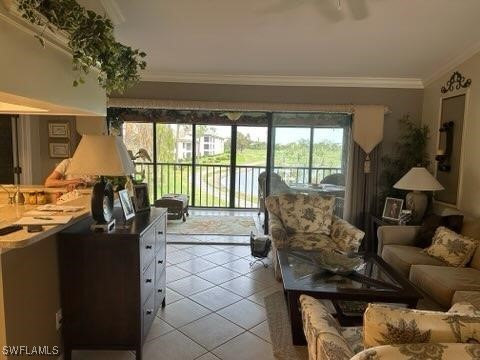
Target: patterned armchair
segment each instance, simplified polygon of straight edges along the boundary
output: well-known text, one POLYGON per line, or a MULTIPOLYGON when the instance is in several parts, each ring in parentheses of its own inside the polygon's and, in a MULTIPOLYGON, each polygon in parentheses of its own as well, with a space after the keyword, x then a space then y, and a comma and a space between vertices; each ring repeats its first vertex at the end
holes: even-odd
POLYGON ((306 250, 333 249, 348 252, 357 252, 365 233, 347 222, 333 215, 335 197, 324 197, 317 195, 307 195, 295 193, 291 194, 272 195, 266 198, 266 207, 269 213, 269 233, 272 239, 272 259, 276 278, 280 281, 281 275, 277 258, 277 249, 288 248, 306 250))
POLYGON ((377 304, 369 304, 364 316, 364 322, 363 327, 341 327, 337 321, 319 301, 306 295, 301 295, 300 299, 304 331, 308 346, 309 360, 379 360, 388 359, 411 360, 443 360, 447 359, 464 360, 480 359, 480 312, 472 305, 468 303, 457 303, 447 312, 439 312, 408 309, 377 304))

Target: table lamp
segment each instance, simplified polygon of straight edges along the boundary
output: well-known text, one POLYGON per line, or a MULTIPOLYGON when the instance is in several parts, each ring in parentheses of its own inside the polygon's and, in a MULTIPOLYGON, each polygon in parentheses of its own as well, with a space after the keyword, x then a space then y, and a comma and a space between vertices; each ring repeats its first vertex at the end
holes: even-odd
POLYGON ((425 213, 428 203, 428 199, 426 194, 421 191, 434 191, 443 190, 444 188, 430 173, 425 167, 414 167, 404 175, 393 187, 397 189, 406 190, 414 190, 406 195, 406 208, 412 211, 412 217, 413 223, 417 224, 421 222, 425 213))
POLYGON ((114 225, 113 214, 113 189, 111 183, 105 180, 104 176, 125 176, 130 175, 135 172, 135 167, 121 138, 117 136, 99 135, 84 135, 81 140, 72 158, 70 166, 66 173, 96 176, 100 176, 100 179, 94 184, 91 199, 91 212, 96 224, 92 225, 92 229, 99 230, 108 231, 112 229, 114 225))

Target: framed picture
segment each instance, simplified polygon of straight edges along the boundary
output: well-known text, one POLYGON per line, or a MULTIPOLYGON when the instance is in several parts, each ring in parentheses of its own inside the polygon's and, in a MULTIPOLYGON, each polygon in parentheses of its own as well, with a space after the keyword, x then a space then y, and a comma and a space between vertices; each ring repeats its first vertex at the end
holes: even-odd
POLYGON ((70 134, 69 127, 69 123, 65 122, 49 122, 48 125, 49 137, 54 138, 69 138, 70 134))
POLYGON ((119 193, 119 198, 123 211, 124 216, 126 221, 134 217, 135 216, 135 212, 133 204, 127 190, 120 190, 119 193))
POLYGON ((134 185, 134 195, 135 211, 137 212, 141 211, 150 210, 150 203, 148 193, 148 186, 145 182, 140 184, 134 185))
POLYGON ((70 144, 68 143, 49 143, 49 156, 52 158, 69 158, 70 156, 70 144))
POLYGON ((404 201, 403 199, 402 199, 387 197, 385 201, 385 204, 382 217, 389 220, 395 221, 399 221, 400 219, 402 209, 404 201))

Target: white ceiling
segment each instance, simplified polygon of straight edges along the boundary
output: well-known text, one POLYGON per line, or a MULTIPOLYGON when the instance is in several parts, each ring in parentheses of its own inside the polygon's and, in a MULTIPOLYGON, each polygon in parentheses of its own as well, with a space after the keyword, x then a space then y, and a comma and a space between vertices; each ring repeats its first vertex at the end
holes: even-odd
POLYGON ((148 67, 144 74, 144 79, 170 81, 206 78, 275 77, 297 77, 305 80, 324 77, 357 78, 401 78, 429 80, 438 72, 444 70, 460 57, 470 55, 480 49, 480 0, 340 0, 341 10, 337 8, 337 0, 102 0, 103 7, 115 10, 116 34, 118 40, 147 52, 148 67))

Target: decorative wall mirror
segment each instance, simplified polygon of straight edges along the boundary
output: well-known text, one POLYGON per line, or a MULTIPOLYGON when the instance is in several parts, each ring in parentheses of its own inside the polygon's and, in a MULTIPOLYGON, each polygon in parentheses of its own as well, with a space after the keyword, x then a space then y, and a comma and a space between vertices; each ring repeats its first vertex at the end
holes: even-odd
POLYGON ((435 200, 452 205, 457 205, 460 192, 460 180, 462 161, 462 146, 464 127, 464 122, 466 110, 468 94, 468 88, 471 84, 471 80, 467 79, 458 72, 455 72, 441 90, 443 97, 441 98, 439 120, 437 152, 436 157, 436 176, 439 182, 444 186, 445 190, 435 193, 435 200))

